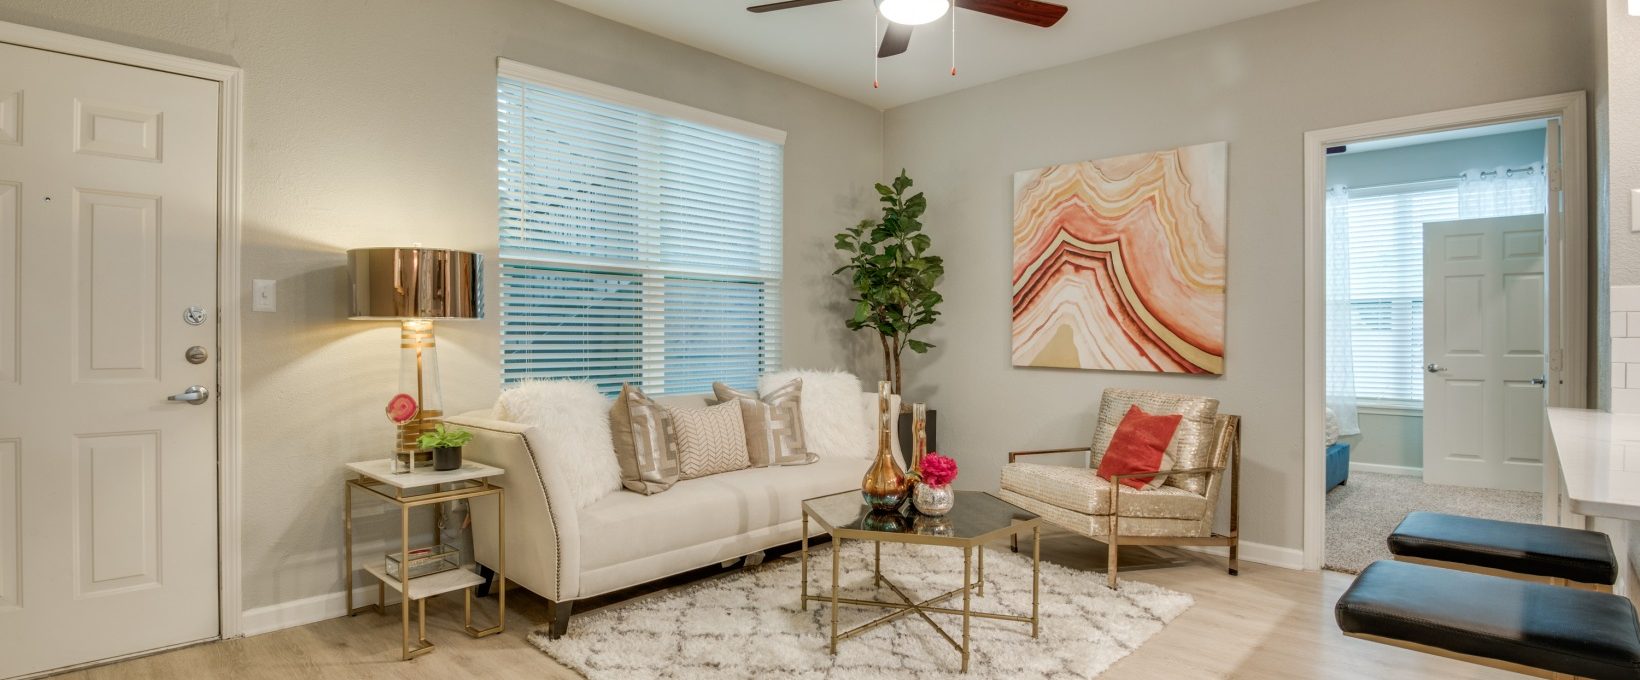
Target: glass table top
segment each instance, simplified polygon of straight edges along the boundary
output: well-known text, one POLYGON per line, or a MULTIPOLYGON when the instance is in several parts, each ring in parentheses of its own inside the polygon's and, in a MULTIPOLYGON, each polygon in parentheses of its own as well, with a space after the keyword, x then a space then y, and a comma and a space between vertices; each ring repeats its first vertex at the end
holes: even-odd
POLYGON ((955 491, 956 499, 952 510, 943 517, 926 516, 908 508, 904 512, 874 511, 865 504, 860 491, 849 491, 803 501, 803 510, 810 517, 818 521, 835 536, 909 542, 964 544, 981 542, 1040 524, 1039 516, 983 492, 973 491, 955 491))

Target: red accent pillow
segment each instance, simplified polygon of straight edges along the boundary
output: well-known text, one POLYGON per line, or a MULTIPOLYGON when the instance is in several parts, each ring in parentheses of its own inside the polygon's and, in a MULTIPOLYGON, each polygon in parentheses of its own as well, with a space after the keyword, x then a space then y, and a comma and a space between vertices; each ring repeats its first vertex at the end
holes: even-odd
MULTIPOLYGON (((1128 411, 1114 433, 1095 474, 1109 481, 1113 475, 1148 472, 1159 472, 1167 449, 1182 418, 1181 414, 1150 415, 1134 404, 1128 411)), ((1144 489, 1155 477, 1133 477, 1123 479, 1121 483, 1135 489, 1144 489)))

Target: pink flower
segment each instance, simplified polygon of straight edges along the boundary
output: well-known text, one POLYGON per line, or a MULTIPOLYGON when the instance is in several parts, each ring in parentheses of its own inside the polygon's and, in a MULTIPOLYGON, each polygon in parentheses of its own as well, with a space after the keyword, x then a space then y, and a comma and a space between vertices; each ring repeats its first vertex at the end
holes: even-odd
POLYGON ((956 479, 958 467, 954 460, 934 452, 930 452, 924 456, 919 466, 918 472, 923 483, 936 487, 946 486, 956 479))

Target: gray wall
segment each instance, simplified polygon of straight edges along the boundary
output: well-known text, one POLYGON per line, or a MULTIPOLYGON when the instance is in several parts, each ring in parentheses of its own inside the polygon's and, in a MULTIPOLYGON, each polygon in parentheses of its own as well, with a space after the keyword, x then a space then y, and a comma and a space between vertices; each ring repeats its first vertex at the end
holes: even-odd
POLYGON ((907 361, 908 393, 941 409, 942 447, 962 464, 961 487, 994 489, 1005 451, 1084 443, 1090 440, 1099 393, 1105 387, 1123 386, 1212 395, 1222 400, 1222 411, 1244 415, 1243 535, 1248 541, 1297 551, 1302 542, 1303 503, 1302 406, 1302 135, 1307 130, 1588 88, 1591 68, 1588 45, 1590 3, 1549 0, 1325 1, 892 109, 886 118, 885 170, 907 168, 932 201, 926 220, 947 263, 945 316, 929 338, 943 345, 933 355, 907 361), (1229 298, 1226 374, 1219 379, 1009 367, 1011 173, 1018 170, 1218 140, 1230 142, 1229 298))
MULTIPOLYGON (((1365 152, 1336 155, 1328 158, 1327 184, 1361 187, 1455 177, 1466 170, 1523 167, 1544 160, 1545 133, 1542 129, 1365 152)), ((1410 411, 1403 413, 1362 412, 1359 416, 1362 434, 1344 438, 1352 445, 1351 462, 1414 468, 1423 468, 1422 412, 1410 411)))
MULTIPOLYGON (((0 1, 0 19, 243 67, 246 74, 244 187, 244 297, 251 277, 279 280, 279 312, 244 315, 244 601, 247 609, 341 591, 341 463, 380 456, 394 436, 380 410, 398 383, 395 324, 346 321, 344 248, 417 243, 486 252, 489 291, 496 286, 495 60, 498 55, 789 131, 785 158, 786 358, 792 366, 852 366, 848 333, 837 321, 841 292, 830 280, 831 263, 812 254, 831 251, 831 235, 875 207, 870 185, 881 172, 881 113, 863 105, 546 0, 378 1, 137 0, 125 2, 0 1)), ((446 409, 453 412, 489 407, 499 389, 497 321, 493 295, 485 321, 439 325, 446 409)), ((386 516, 365 511, 360 531, 390 537, 386 516)))

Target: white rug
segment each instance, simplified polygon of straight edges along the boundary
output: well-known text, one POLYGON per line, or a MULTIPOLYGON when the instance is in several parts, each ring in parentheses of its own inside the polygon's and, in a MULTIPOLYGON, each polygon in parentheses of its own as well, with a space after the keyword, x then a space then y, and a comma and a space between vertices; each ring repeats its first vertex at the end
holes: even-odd
MULTIPOLYGON (((1029 623, 972 618, 970 675, 957 674, 961 656, 915 613, 840 643, 836 657, 829 655, 830 606, 812 602, 807 612, 797 609, 800 566, 795 555, 756 568, 573 618, 568 636, 550 641, 540 630, 530 636, 531 642, 558 661, 593 680, 644 678, 913 678, 1093 678, 1138 647, 1193 604, 1191 596, 1140 582, 1123 581, 1119 592, 1106 589, 1104 575, 1043 562, 1041 570, 1041 637, 1032 640, 1029 623)), ((959 548, 883 544, 883 572, 919 601, 959 587, 963 561, 959 548)), ((972 600, 975 611, 1030 615, 1032 566, 1028 554, 989 549, 986 553, 985 597, 972 600)), ((873 588, 869 543, 845 540, 842 574, 845 597, 897 602, 891 590, 873 588)), ((810 594, 829 595, 831 555, 829 543, 810 552, 810 594)), ((885 609, 842 606, 840 631, 889 613, 885 609)), ((930 614, 960 642, 961 616, 930 614)), ((960 594, 941 605, 961 609, 960 594)))

